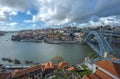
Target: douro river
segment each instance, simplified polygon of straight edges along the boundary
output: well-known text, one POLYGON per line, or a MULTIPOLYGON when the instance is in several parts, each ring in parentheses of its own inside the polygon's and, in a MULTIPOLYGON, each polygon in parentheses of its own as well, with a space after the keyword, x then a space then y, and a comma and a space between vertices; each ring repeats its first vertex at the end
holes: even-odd
POLYGON ((25 60, 30 60, 36 63, 41 63, 50 61, 54 56, 61 56, 64 60, 65 61, 69 62, 71 64, 77 64, 83 62, 84 58, 90 55, 92 55, 90 54, 95 52, 87 45, 73 44, 48 44, 43 42, 39 43, 29 42, 19 42, 11 41, 11 35, 15 34, 13 33, 9 33, 4 36, 1 36, 0 39, 0 63, 7 64, 11 64, 13 63, 9 63, 5 61, 2 61, 3 56, 4 57, 8 57, 12 59, 17 59, 21 61, 23 65, 25 60))

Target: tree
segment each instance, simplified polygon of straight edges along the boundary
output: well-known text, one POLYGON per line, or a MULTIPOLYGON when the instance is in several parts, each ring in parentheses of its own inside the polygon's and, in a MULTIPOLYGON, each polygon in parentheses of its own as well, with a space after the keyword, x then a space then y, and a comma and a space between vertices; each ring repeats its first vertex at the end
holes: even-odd
POLYGON ((50 60, 53 62, 58 64, 59 63, 63 61, 64 59, 63 60, 62 56, 55 56, 50 60))

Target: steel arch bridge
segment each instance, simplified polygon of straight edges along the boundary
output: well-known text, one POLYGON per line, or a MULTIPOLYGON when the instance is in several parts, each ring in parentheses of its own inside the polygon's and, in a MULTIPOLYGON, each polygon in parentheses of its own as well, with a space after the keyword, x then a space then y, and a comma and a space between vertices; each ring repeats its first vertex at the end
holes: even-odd
POLYGON ((87 35, 85 39, 86 43, 98 53, 98 55, 102 57, 103 59, 105 55, 105 53, 109 53, 114 51, 113 50, 109 43, 105 40, 107 39, 104 39, 104 38, 101 33, 100 33, 97 31, 90 31, 87 35), (95 36, 98 43, 98 47, 96 46, 92 43, 90 41, 93 35, 94 36, 95 36))

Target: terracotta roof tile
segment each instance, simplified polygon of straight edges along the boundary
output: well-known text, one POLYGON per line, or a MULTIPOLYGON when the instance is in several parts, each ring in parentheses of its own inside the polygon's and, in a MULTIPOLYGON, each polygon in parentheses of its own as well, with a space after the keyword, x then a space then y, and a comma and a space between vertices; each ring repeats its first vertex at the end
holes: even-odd
POLYGON ((53 62, 49 62, 50 64, 50 68, 54 68, 54 66, 55 66, 53 62))
POLYGON ((66 70, 70 71, 74 71, 75 69, 75 67, 73 66, 66 69, 66 70))
POLYGON ((50 64, 49 63, 45 63, 45 65, 44 69, 45 69, 49 68, 50 64))
POLYGON ((68 63, 66 62, 62 62, 58 64, 58 69, 61 69, 68 66, 68 63))
POLYGON ((120 64, 118 64, 108 60, 101 60, 103 61, 99 61, 95 63, 95 64, 104 69, 116 76, 120 78, 120 64))
POLYGON ((101 79, 98 77, 93 73, 89 75, 90 79, 101 79))
POLYGON ((44 69, 50 68, 54 68, 54 63, 52 62, 48 62, 47 64, 46 62, 44 69))
POLYGON ((84 75, 82 79, 113 79, 113 78, 109 76, 100 70, 95 71, 97 72, 91 74, 88 76, 84 75))
POLYGON ((8 73, 2 72, 4 73, 0 73, 0 79, 8 79, 12 74, 13 73, 8 73))
POLYGON ((27 69, 21 70, 17 71, 19 70, 15 70, 12 75, 13 78, 15 78, 29 73, 37 70, 41 69, 41 65, 36 65, 38 66, 31 66, 31 67, 27 69))
POLYGON ((114 79, 100 70, 97 70, 94 74, 98 76, 99 78, 104 79, 114 79))

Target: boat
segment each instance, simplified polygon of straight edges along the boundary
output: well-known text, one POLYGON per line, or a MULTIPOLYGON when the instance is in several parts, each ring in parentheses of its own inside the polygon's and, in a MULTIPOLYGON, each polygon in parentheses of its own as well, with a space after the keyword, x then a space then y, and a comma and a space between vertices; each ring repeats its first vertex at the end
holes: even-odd
POLYGON ((9 59, 5 57, 1 59, 4 61, 7 61, 9 59))
POLYGON ((13 60, 12 59, 8 59, 8 62, 13 62, 13 60))
POLYGON ((14 64, 21 64, 20 60, 15 59, 14 62, 14 64))
POLYGON ((26 60, 25 63, 26 64, 32 64, 33 62, 34 61, 30 61, 26 60))

